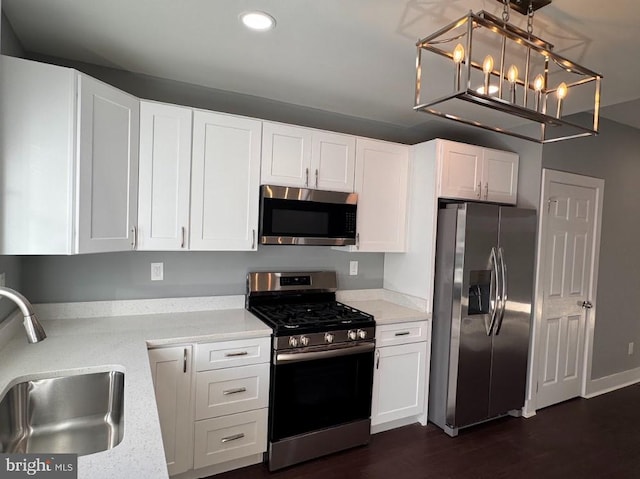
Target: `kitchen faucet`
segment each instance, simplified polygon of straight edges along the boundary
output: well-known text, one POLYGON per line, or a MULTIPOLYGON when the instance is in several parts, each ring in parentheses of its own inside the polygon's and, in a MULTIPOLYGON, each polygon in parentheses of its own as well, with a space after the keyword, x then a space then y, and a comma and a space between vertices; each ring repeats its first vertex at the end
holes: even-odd
POLYGON ((12 300, 20 309, 24 317, 23 325, 24 325, 29 343, 36 343, 45 339, 47 337, 43 327, 39 321, 29 301, 20 293, 10 288, 4 287, 0 287, 0 297, 6 297, 12 300))

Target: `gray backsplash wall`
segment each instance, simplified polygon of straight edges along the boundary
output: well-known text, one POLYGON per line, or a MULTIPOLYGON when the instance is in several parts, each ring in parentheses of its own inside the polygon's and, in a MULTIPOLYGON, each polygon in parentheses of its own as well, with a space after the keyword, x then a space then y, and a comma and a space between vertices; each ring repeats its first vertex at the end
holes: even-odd
POLYGON ((258 252, 130 252, 67 256, 35 256, 22 258, 22 291, 32 302, 65 302, 151 298, 226 295, 245 294, 247 271, 286 271, 337 270, 339 289, 365 289, 382 287, 383 263, 383 254, 373 253, 352 253, 334 250, 328 247, 286 246, 260 246, 258 252), (152 262, 164 262, 164 281, 150 281, 150 266, 152 262), (357 276, 349 276, 349 263, 352 259, 358 261, 359 270, 357 276))
POLYGON ((635 302, 640 290, 640 251, 638 247, 640 235, 640 130, 601 118, 601 132, 599 136, 547 145, 543 149, 542 167, 567 171, 605 179, 602 230, 598 282, 598 292, 596 300, 597 313, 594 340, 592 379, 640 367, 640 354, 627 355, 628 342, 635 342, 637 352, 640 344, 640 313, 635 302))

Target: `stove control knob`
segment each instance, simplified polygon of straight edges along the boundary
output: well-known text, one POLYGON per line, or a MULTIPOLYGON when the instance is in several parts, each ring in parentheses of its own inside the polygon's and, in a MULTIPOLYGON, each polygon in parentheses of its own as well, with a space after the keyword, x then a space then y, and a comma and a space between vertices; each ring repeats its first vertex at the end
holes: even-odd
POLYGON ((357 334, 358 338, 363 340, 367 337, 367 333, 365 330, 359 329, 358 328, 357 334))
POLYGON ((333 343, 334 339, 334 334, 330 333, 325 333, 324 338, 326 343, 333 343))
POLYGON ((289 345, 292 347, 297 347, 298 345, 298 339, 295 337, 293 336, 289 338, 289 345))
POLYGON ((300 339, 301 346, 308 346, 309 342, 309 338, 305 336, 301 336, 300 339))
POLYGON ((357 332, 354 330, 349 330, 348 333, 348 338, 351 340, 356 340, 357 338, 357 332))

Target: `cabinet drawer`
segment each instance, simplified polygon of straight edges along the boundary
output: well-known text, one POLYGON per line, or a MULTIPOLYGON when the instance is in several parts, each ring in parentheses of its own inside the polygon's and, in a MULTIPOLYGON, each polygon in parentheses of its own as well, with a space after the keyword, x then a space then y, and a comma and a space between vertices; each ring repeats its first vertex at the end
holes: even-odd
POLYGON ((196 371, 201 371, 270 362, 270 352, 271 340, 268 336, 267 338, 257 338, 245 340, 229 341, 212 343, 198 344, 196 350, 196 371))
POLYGON ((267 407, 268 403, 269 378, 270 364, 266 363, 235 368, 198 372, 196 376, 196 391, 195 412, 197 420, 232 414, 267 407))
POLYGON ((267 408, 211 419, 195 422, 194 469, 221 463, 264 452, 267 447, 267 408))
POLYGON ((376 343, 377 347, 381 347, 418 342, 427 340, 429 336, 428 321, 411 322, 382 325, 376 327, 376 343))

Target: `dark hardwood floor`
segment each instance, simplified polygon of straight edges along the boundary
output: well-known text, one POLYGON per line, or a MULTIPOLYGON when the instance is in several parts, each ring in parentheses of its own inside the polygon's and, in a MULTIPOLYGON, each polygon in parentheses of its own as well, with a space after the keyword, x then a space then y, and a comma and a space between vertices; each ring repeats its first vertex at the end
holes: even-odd
POLYGON ((270 473, 264 464, 249 467, 215 476, 215 479, 249 479, 258 478, 281 479, 345 479, 500 478, 640 478, 640 385, 635 385, 588 400, 577 399, 541 410, 534 418, 504 418, 461 431, 457 438, 451 438, 431 424, 425 427, 413 425, 374 435, 369 445, 353 449, 270 473))

